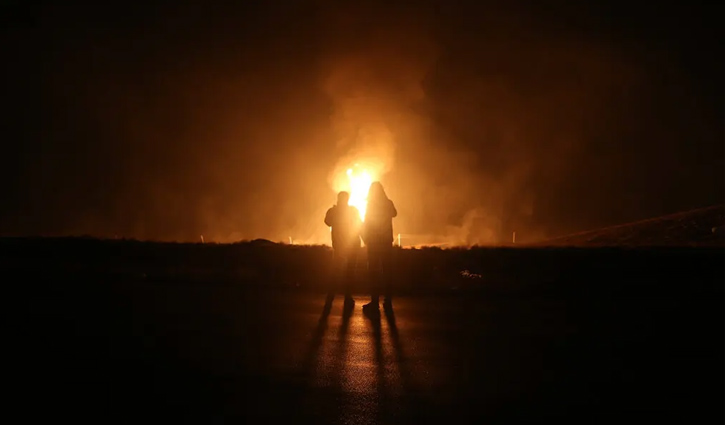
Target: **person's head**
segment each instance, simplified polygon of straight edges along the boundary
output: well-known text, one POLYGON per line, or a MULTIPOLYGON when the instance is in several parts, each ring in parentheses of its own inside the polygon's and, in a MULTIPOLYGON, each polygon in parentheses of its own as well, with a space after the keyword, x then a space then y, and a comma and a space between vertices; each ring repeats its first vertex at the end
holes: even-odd
POLYGON ((370 185, 367 198, 369 202, 377 202, 382 200, 387 199, 387 196, 382 185, 379 181, 375 181, 370 185))
POLYGON ((338 193, 337 198, 337 205, 348 205, 349 199, 350 196, 348 192, 344 191, 342 191, 338 193))

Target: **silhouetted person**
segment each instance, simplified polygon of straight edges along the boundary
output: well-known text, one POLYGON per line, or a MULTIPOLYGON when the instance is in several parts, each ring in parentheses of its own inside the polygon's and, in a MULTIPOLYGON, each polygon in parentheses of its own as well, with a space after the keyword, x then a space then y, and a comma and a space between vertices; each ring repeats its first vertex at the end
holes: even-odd
POLYGON ((393 234, 392 219, 397 216, 397 211, 393 203, 387 196, 381 182, 373 182, 370 187, 367 199, 367 208, 363 225, 362 236, 367 248, 369 276, 371 280, 371 302, 363 306, 363 311, 367 313, 379 314, 379 297, 382 286, 385 294, 384 308, 392 309, 392 254, 393 234))
MULTIPOLYGON (((336 205, 328 209, 325 218, 325 224, 331 227, 331 234, 337 285, 342 276, 345 298, 345 308, 352 307, 354 303, 351 294, 351 285, 354 275, 361 243, 360 233, 361 229, 361 222, 359 210, 353 206, 348 205, 350 193, 343 191, 338 193, 336 205)), ((328 295, 328 303, 331 303, 336 290, 332 289, 328 295)))

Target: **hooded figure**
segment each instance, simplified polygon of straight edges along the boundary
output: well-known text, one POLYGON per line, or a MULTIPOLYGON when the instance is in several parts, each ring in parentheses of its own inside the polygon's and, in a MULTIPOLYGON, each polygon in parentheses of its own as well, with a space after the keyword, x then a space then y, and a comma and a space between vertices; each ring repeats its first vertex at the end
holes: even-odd
POLYGON ((384 307, 387 309, 392 308, 392 256, 393 232, 392 219, 397 216, 397 211, 393 203, 387 196, 381 182, 373 182, 370 186, 367 199, 368 203, 364 222, 362 236, 368 251, 368 268, 371 281, 371 302, 362 307, 365 313, 379 314, 379 300, 380 286, 384 286, 385 296, 384 307))

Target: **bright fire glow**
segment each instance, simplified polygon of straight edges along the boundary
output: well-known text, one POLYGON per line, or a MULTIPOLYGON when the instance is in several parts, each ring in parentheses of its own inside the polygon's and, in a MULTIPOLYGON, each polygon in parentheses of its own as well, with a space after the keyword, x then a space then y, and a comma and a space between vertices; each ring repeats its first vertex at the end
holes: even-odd
POLYGON ((357 208, 360 214, 361 220, 364 220, 367 204, 367 194, 370 186, 373 181, 371 174, 365 169, 356 164, 353 168, 348 168, 346 172, 348 183, 348 190, 350 194, 349 204, 357 208))
POLYGON ((370 157, 362 157, 352 161, 348 161, 340 162, 333 172, 331 182, 332 189, 336 192, 346 191, 350 194, 349 205, 356 207, 359 212, 361 220, 364 221, 367 205, 367 196, 370 186, 374 181, 379 180, 385 171, 385 163, 378 158, 370 157))

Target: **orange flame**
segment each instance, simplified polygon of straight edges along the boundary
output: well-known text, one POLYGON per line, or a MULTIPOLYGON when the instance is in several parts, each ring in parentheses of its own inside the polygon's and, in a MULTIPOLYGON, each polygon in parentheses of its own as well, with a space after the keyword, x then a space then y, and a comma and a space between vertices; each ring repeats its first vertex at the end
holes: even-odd
POLYGON ((367 170, 361 168, 356 164, 355 168, 349 168, 346 172, 349 182, 349 187, 350 197, 349 204, 357 208, 360 214, 361 220, 364 220, 367 204, 367 194, 370 186, 373 180, 370 174, 367 170))
POLYGON ((356 163, 348 168, 335 179, 335 189, 338 191, 346 191, 350 193, 349 205, 356 207, 359 211, 361 220, 364 220, 367 204, 367 193, 372 182, 376 180, 377 176, 376 170, 382 167, 375 167, 356 163))

